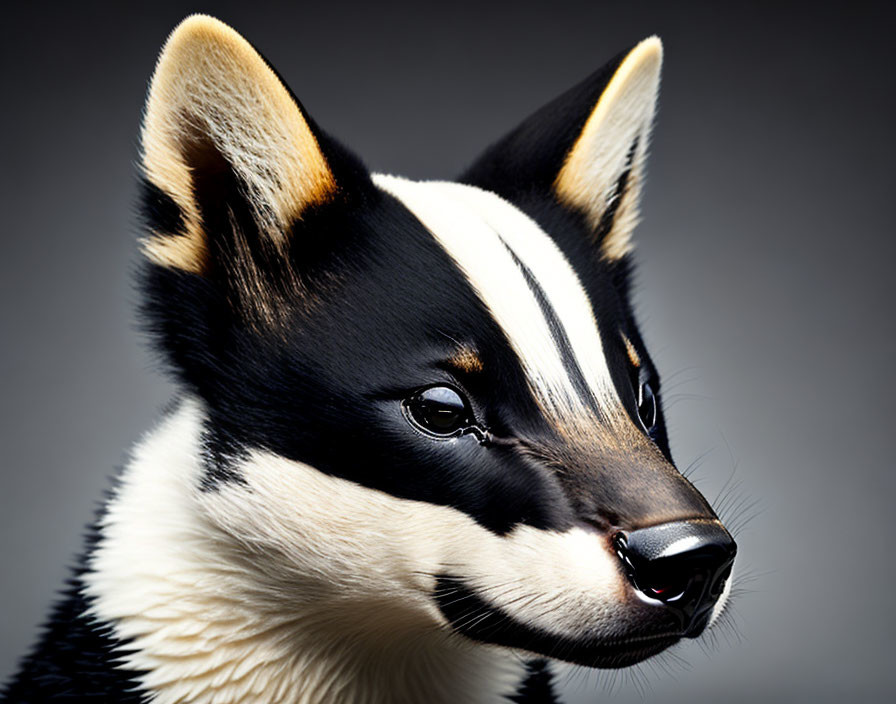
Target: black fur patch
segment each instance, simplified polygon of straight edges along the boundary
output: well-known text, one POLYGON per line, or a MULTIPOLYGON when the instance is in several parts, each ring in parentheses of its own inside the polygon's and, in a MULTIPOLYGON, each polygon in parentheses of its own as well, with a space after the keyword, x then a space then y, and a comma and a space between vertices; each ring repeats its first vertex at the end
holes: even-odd
POLYGON ((0 693, 0 699, 9 704, 36 704, 49 701, 143 704, 148 700, 148 693, 140 689, 138 679, 143 673, 116 667, 129 650, 129 644, 116 638, 110 625, 91 618, 87 615, 91 602, 83 593, 83 578, 88 560, 99 539, 98 522, 88 532, 86 551, 55 608, 52 612, 35 647, 23 660, 17 673, 0 693))
POLYGON ((546 660, 537 660, 527 663, 527 676, 516 694, 508 698, 516 704, 556 704, 557 700, 553 690, 553 677, 546 660))
POLYGON ((109 625, 96 622, 84 616, 90 605, 81 592, 82 586, 79 580, 75 579, 70 582, 62 600, 53 611, 38 644, 22 663, 21 668, 2 694, 3 701, 12 704, 33 704, 47 701, 96 702, 116 702, 120 704, 140 704, 147 701, 147 693, 139 689, 137 678, 141 673, 117 668, 115 664, 127 651, 127 645, 115 639, 109 625))
POLYGON ((245 459, 247 452, 236 441, 231 433, 223 426, 207 418, 202 438, 202 456, 203 470, 200 482, 200 489, 204 492, 216 491, 226 484, 232 484, 247 486, 246 480, 238 469, 240 461, 245 459))
POLYGON ((144 225, 155 232, 172 235, 184 234, 184 222, 183 215, 179 207, 171 197, 144 177, 139 179, 139 213, 144 225))

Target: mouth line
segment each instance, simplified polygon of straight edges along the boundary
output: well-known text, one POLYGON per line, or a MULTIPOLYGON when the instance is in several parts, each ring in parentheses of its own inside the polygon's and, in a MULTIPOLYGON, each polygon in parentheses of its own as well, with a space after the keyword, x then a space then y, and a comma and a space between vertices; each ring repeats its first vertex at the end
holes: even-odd
POLYGON ((589 667, 616 668, 631 665, 658 653, 679 641, 684 634, 669 631, 600 641, 590 637, 578 639, 551 633, 518 620, 498 607, 488 603, 460 578, 448 575, 439 575, 433 597, 438 607, 455 632, 477 641, 529 652, 589 667))
POLYGON ((648 645, 660 641, 676 641, 681 639, 685 636, 679 632, 663 632, 665 633, 650 634, 605 641, 600 642, 602 647, 617 649, 621 648, 624 649, 629 648, 634 649, 635 646, 639 646, 648 645))
POLYGON ((617 642, 607 642, 601 643, 601 650, 607 649, 612 652, 600 653, 597 657, 599 662, 596 666, 606 668, 627 667, 655 655, 680 641, 683 636, 677 633, 666 633, 623 639, 617 642))

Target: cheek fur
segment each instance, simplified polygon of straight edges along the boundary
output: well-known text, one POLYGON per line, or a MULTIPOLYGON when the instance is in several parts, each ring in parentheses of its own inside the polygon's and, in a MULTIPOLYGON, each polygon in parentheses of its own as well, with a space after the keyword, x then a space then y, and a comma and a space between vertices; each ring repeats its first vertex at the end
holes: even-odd
POLYGON ((466 654, 473 644, 454 634, 445 640, 450 627, 435 599, 438 579, 446 574, 464 580, 485 602, 527 627, 563 638, 613 639, 649 621, 649 616, 632 600, 604 535, 580 525, 561 532, 521 525, 503 536, 485 529, 467 514, 452 508, 393 496, 267 452, 250 451, 235 468, 243 479, 203 491, 202 434, 205 416, 200 402, 189 400, 137 449, 103 522, 103 537, 91 561, 86 591, 94 600, 94 614, 103 621, 116 623, 116 636, 133 641, 135 650, 126 660, 131 668, 154 673, 144 683, 151 688, 182 680, 185 672, 178 658, 201 651, 205 656, 186 662, 205 679, 225 658, 235 661, 248 640, 267 655, 274 676, 295 653, 296 642, 309 642, 303 654, 322 652, 314 643, 324 636, 340 643, 419 643, 423 634, 438 634, 438 641, 466 654))
POLYGON ((471 583, 489 602, 517 620, 557 635, 576 637, 586 627, 593 636, 619 626, 626 599, 625 583, 605 538, 596 532, 584 527, 576 527, 563 532, 544 531, 522 526, 508 536, 495 560, 470 562, 467 567, 472 575, 471 583))
POLYGON ((351 593, 354 599, 390 602, 425 619, 445 623, 432 601, 437 575, 449 573, 467 580, 484 598, 513 617, 554 633, 573 636, 586 624, 592 636, 618 627, 625 617, 626 585, 604 536, 583 526, 557 533, 522 525, 503 537, 490 532, 459 510, 400 498, 321 473, 310 466, 265 453, 253 452, 239 470, 247 485, 230 485, 201 499, 214 524, 245 547, 245 558, 255 561, 253 579, 273 595, 292 593, 295 600, 307 599, 309 593, 351 593))

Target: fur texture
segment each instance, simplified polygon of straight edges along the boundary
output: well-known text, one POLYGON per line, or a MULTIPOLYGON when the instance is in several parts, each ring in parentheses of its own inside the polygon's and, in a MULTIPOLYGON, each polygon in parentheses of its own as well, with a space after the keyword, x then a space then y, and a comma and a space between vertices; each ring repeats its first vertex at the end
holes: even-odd
POLYGON ((689 633, 672 607, 633 584, 619 553, 618 535, 675 520, 718 524, 712 509, 672 463, 659 399, 660 379, 638 331, 629 300, 630 238, 636 219, 662 56, 659 39, 649 38, 534 115, 484 153, 455 183, 416 182, 367 172, 359 160, 317 126, 261 56, 232 29, 206 16, 193 16, 176 28, 163 49, 150 89, 143 132, 143 214, 146 230, 142 318, 183 393, 159 426, 138 445, 94 529, 83 563, 41 642, 5 692, 10 702, 62 700, 176 703, 553 702, 549 657, 595 667, 623 667, 654 655, 689 633), (442 406, 419 406, 434 388, 442 406))

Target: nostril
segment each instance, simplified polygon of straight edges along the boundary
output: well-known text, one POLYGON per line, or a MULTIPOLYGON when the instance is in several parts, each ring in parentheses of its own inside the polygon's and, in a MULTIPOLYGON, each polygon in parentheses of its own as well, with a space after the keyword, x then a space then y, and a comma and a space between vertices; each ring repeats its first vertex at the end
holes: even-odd
POLYGON ((680 601, 685 598, 690 590, 693 580, 691 576, 687 575, 671 574, 673 575, 655 575, 636 578, 638 588, 650 596, 666 603, 672 603, 680 601))
POLYGON ((634 588, 646 596, 665 605, 680 618, 683 632, 687 635, 695 635, 701 631, 707 620, 706 616, 721 594, 730 575, 736 547, 726 530, 715 521, 681 521, 633 531, 616 533, 613 540, 614 547, 634 588))
POLYGON ((677 569, 671 570, 667 564, 657 565, 646 564, 640 557, 629 550, 627 537, 626 533, 618 533, 614 539, 614 544, 617 554, 623 563, 627 577, 634 587, 639 591, 650 597, 663 602, 675 602, 681 600, 687 593, 691 583, 691 576, 682 574, 677 569))

